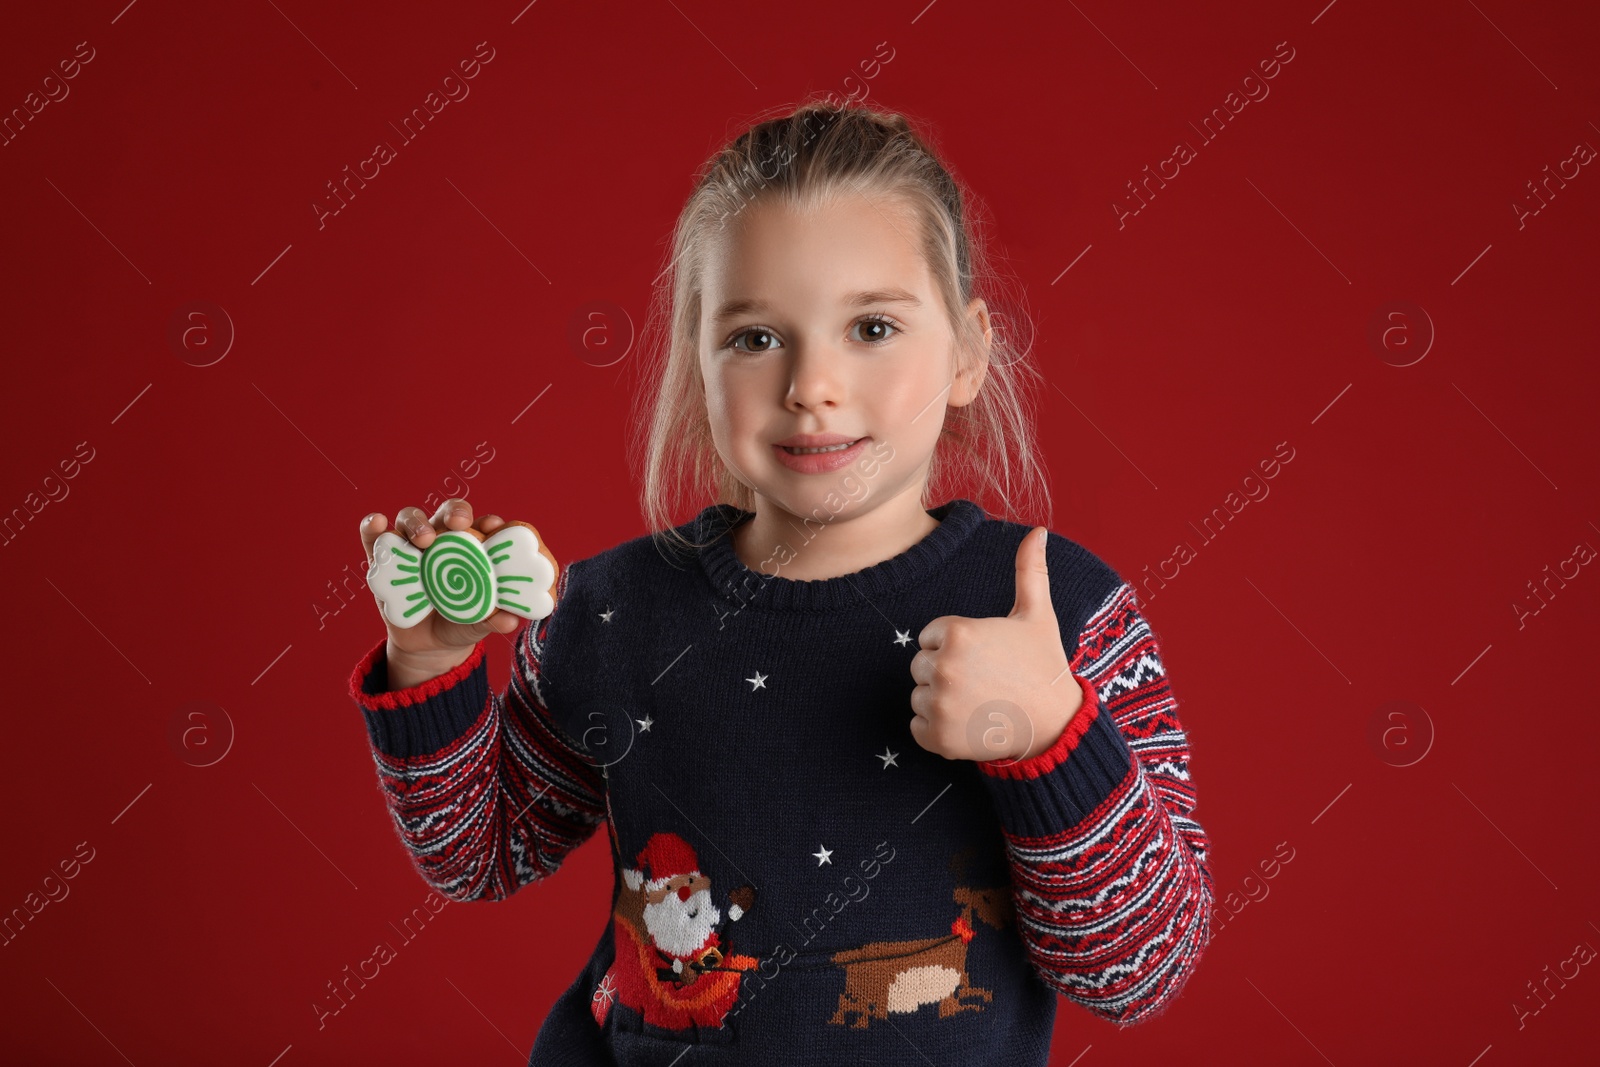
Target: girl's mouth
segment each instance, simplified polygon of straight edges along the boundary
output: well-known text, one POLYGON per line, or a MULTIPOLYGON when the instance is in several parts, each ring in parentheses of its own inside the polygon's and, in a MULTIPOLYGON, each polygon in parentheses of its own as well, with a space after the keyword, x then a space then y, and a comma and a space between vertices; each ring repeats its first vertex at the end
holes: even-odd
POLYGON ((815 454, 842 451, 852 446, 855 442, 851 441, 828 446, 807 448, 800 448, 788 446, 780 446, 793 455, 815 454))
POLYGON ((826 473, 839 469, 851 463, 862 450, 869 437, 864 437, 851 442, 822 447, 800 448, 777 445, 772 446, 776 457, 784 466, 797 472, 809 474, 826 473))

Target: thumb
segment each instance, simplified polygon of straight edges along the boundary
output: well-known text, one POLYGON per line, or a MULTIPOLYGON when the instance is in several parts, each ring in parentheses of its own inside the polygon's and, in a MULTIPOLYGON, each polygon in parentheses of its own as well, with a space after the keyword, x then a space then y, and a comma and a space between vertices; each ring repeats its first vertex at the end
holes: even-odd
POLYGON ((1015 583, 1015 602, 1009 617, 1049 618, 1054 624, 1055 618, 1050 594, 1046 554, 1046 541, 1048 533, 1047 527, 1034 527, 1020 542, 1016 558, 1015 583))

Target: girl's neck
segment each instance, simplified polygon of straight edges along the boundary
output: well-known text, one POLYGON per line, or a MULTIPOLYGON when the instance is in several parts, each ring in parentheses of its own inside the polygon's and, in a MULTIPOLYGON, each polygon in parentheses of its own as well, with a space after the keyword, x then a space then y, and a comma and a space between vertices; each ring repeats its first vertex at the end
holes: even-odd
POLYGON ((857 516, 823 521, 815 517, 802 518, 758 496, 754 518, 738 526, 732 533, 732 545, 739 560, 752 571, 794 580, 823 580, 854 573, 903 553, 937 529, 941 523, 920 506, 921 486, 914 486, 857 516))

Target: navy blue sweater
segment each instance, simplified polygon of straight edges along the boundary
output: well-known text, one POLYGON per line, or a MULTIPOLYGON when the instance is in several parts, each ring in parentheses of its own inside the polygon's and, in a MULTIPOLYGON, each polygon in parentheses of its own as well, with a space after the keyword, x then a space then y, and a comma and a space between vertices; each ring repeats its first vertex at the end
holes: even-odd
POLYGON ((531 1065, 969 1063, 1046 1064, 1058 994, 1118 1025, 1143 1021, 1171 1004, 1207 945, 1213 884, 1188 769, 1189 750, 1154 636, 1125 581, 1087 549, 1055 533, 1046 542, 1051 596, 1084 704, 1052 748, 1020 763, 950 760, 920 748, 909 731, 915 635, 938 615, 1003 616, 1012 608, 1016 548, 1030 527, 986 516, 976 503, 959 498, 929 512, 941 525, 904 553, 846 576, 805 582, 748 570, 725 532, 750 514, 719 503, 678 529, 705 547, 690 555, 643 536, 563 568, 551 617, 520 629, 508 690, 490 692, 482 642, 459 669, 412 688, 388 692, 382 640, 350 676, 395 824, 424 879, 453 901, 498 900, 556 871, 568 853, 607 822, 615 870, 611 912, 587 964, 542 1024, 531 1065))

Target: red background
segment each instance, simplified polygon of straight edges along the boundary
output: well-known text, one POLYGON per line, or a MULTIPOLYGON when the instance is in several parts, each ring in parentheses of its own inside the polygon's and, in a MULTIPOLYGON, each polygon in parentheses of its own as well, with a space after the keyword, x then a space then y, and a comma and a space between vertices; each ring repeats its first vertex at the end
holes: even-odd
MULTIPOLYGON (((1196 555, 1147 605, 1178 694, 1219 892, 1244 901, 1167 1017, 1123 1032, 1062 1001, 1055 1063, 1590 1063, 1600 982, 1590 964, 1520 1025, 1513 1005, 1582 943, 1600 948, 1591 688, 1600 581, 1590 564, 1538 604, 1527 585, 1600 538, 1593 358, 1599 177, 1591 163, 1519 226, 1528 183, 1600 138, 1595 16, 1576 5, 1239 3, 1179 11, 1170 5, 668 3, 388 4, 342 13, 288 0, 229 6, 113 1, 8 13, 0 44, 0 105, 9 114, 87 39, 95 58, 0 151, 6 216, 4 513, 68 489, 0 543, 0 593, 8 603, 4 911, 9 914, 85 841, 95 857, 0 952, 6 1057, 28 1063, 334 1063, 429 1059, 517 1063, 603 929, 612 875, 603 832, 570 857, 561 875, 497 906, 451 905, 319 1032, 312 1004, 428 895, 391 827, 346 676, 382 631, 370 599, 329 588, 362 568, 357 521, 463 487, 474 505, 533 520, 569 561, 645 532, 624 447, 637 351, 601 369, 568 341, 587 304, 609 300, 617 350, 638 326, 694 169, 751 115, 829 89, 926 119, 953 168, 980 197, 1033 315, 1056 530, 1087 545, 1134 582, 1187 541, 1196 555), (495 51, 470 88, 320 230, 311 203, 484 40, 495 51), (1209 145, 1191 129, 1285 40, 1295 56, 1209 145), (1120 228, 1112 206, 1181 139, 1199 155, 1120 228), (1211 541, 1196 530, 1283 441, 1295 456, 1211 541), (219 362, 220 318, 175 347, 168 326, 191 300, 224 308, 236 336, 219 362), (1394 300, 1414 309, 1376 349, 1368 329, 1394 300), (486 440, 494 455, 468 483, 445 482, 486 440), (47 483, 86 441, 93 460, 47 483), (861 78, 882 41, 894 59, 861 78), (1282 842, 1294 859, 1259 877, 1282 842)), ((495 643, 491 682, 504 685, 509 650, 495 643)))

